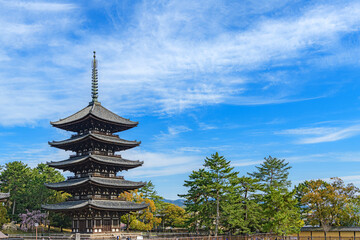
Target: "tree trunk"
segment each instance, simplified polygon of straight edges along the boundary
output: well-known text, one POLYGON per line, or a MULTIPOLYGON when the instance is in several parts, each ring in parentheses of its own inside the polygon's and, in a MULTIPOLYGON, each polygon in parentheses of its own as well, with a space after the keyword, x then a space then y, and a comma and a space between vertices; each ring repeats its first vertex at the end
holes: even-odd
POLYGON ((220 214, 219 211, 220 213, 219 208, 219 198, 220 198, 219 194, 219 190, 217 190, 216 206, 216 221, 215 225, 216 223, 215 228, 215 238, 218 234, 219 220, 220 215, 219 217, 220 214))
POLYGON ((246 223, 247 221, 248 216, 247 207, 247 200, 248 188, 246 188, 245 191, 245 198, 244 196, 245 203, 244 207, 245 213, 245 219, 244 219, 246 223))
POLYGON ((127 226, 127 232, 129 232, 130 226, 130 213, 128 213, 127 226))
POLYGON ((12 212, 12 222, 14 219, 13 218, 15 214, 15 213, 16 199, 14 199, 13 207, 12 212))

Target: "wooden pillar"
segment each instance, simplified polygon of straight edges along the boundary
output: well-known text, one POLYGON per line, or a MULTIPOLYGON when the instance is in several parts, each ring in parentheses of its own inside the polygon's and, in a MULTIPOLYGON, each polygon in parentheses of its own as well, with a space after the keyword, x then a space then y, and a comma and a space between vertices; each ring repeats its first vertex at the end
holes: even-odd
POLYGON ((310 231, 311 240, 313 240, 313 238, 312 231, 310 231))

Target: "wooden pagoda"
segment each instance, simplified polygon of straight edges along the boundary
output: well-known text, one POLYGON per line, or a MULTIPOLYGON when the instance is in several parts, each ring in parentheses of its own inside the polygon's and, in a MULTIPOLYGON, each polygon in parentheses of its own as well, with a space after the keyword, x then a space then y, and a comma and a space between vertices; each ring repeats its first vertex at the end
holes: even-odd
MULTIPOLYGON (((4 202, 10 197, 10 193, 1 193, 0 191, 0 203, 3 202, 4 202)), ((2 183, 0 180, 0 187, 2 183)))
POLYGON ((114 133, 123 131, 137 126, 139 122, 134 122, 119 116, 102 106, 98 99, 98 88, 97 65, 96 57, 94 51, 94 56, 92 70, 92 100, 87 107, 68 117, 55 122, 51 122, 52 126, 68 131, 75 132, 70 138, 62 141, 53 141, 48 143, 53 147, 76 152, 69 159, 61 161, 48 163, 49 166, 74 173, 74 176, 69 177, 66 181, 55 183, 47 183, 46 186, 51 189, 65 192, 71 194, 71 198, 64 202, 57 204, 51 204, 43 205, 43 208, 50 211, 62 212, 68 214, 72 217, 72 231, 82 233, 95 233, 120 232, 120 218, 123 214, 144 209, 149 206, 144 203, 135 203, 119 198, 119 194, 125 191, 139 188, 145 185, 143 182, 135 182, 126 180, 121 176, 116 176, 119 171, 127 170, 141 166, 143 162, 124 159, 119 155, 114 154, 118 151, 122 151, 139 146, 140 142, 124 140, 114 133))

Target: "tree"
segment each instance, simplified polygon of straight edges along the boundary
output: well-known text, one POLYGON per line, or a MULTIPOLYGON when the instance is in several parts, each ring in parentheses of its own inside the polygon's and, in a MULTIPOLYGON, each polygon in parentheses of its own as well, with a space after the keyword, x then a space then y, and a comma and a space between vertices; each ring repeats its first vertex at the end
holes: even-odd
POLYGON ((21 229, 25 231, 34 229, 36 226, 36 224, 46 224, 47 214, 45 213, 41 213, 40 210, 30 211, 26 210, 26 213, 20 214, 19 215, 19 216, 21 220, 21 229))
POLYGON ((263 199, 263 216, 266 220, 263 224, 263 231, 285 236, 285 235, 299 232, 304 223, 301 219, 301 216, 299 210, 296 206, 297 202, 296 198, 294 197, 295 191, 290 192, 286 189, 275 189, 271 185, 263 199))
POLYGON ((61 232, 63 231, 63 228, 71 228, 72 224, 71 217, 67 215, 60 213, 50 212, 49 214, 49 218, 50 222, 49 226, 48 226, 50 230, 50 223, 52 226, 59 227, 61 232))
POLYGON ((158 195, 155 189, 155 185, 150 181, 148 181, 143 187, 138 190, 139 194, 141 194, 143 198, 147 198, 154 201, 155 203, 156 204, 161 203, 164 198, 158 195))
POLYGON ((305 182, 306 188, 304 188, 304 193, 301 200, 302 205, 309 209, 309 213, 306 218, 307 223, 311 225, 320 225, 323 229, 326 237, 326 233, 334 226, 351 226, 358 225, 360 218, 358 214, 359 210, 359 189, 352 184, 345 185, 343 181, 339 178, 331 178, 331 183, 321 180, 311 180, 305 182))
POLYGON ((11 214, 11 219, 14 220, 18 219, 18 214, 25 212, 26 209, 29 209, 33 206, 27 203, 30 202, 31 198, 30 190, 30 186, 32 175, 31 169, 27 165, 22 162, 18 161, 7 163, 5 165, 5 170, 1 172, 0 179, 3 183, 2 187, 4 191, 11 193, 10 197, 10 201, 12 205, 11 214))
POLYGON ((52 168, 45 164, 40 164, 33 169, 22 162, 17 161, 6 164, 4 169, 0 175, 0 180, 3 181, 3 191, 10 192, 10 197, 9 202, 11 206, 8 212, 12 220, 19 220, 19 214, 26 212, 26 210, 32 211, 41 209, 41 204, 50 203, 58 203, 64 201, 69 196, 68 194, 59 192, 46 188, 44 184, 48 182, 57 182, 64 181, 65 179, 60 172, 52 168))
POLYGON ((290 187, 291 183, 288 179, 290 167, 288 162, 285 162, 285 159, 280 159, 269 156, 269 157, 263 159, 265 160, 260 166, 256 166, 257 171, 248 174, 258 180, 262 187, 262 194, 258 200, 262 209, 262 232, 270 232, 281 235, 298 232, 303 224, 295 195, 296 191, 288 192, 288 187, 290 187))
POLYGON ((162 220, 154 215, 156 208, 155 204, 153 200, 147 198, 143 198, 139 193, 138 190, 134 190, 127 192, 123 192, 119 197, 127 201, 132 201, 137 203, 141 203, 145 202, 149 205, 148 208, 138 212, 133 212, 123 216, 121 219, 122 221, 123 222, 127 224, 127 230, 132 229, 147 231, 152 230, 154 226, 159 225, 161 221, 162 220))
POLYGON ((211 158, 206 157, 204 165, 205 168, 208 172, 208 176, 210 179, 210 184, 207 186, 210 194, 211 198, 215 200, 216 207, 215 230, 215 236, 217 236, 219 227, 220 219, 220 202, 225 194, 231 187, 231 180, 236 177, 238 173, 233 171, 234 167, 230 167, 230 161, 226 161, 226 159, 222 156, 217 153, 211 155, 211 158))
POLYGON ((6 208, 0 203, 0 227, 4 224, 9 222, 9 218, 8 217, 6 208))
POLYGON ((234 168, 230 166, 230 162, 216 152, 209 157, 205 157, 204 168, 197 171, 193 171, 184 185, 185 187, 189 187, 188 193, 180 196, 185 198, 186 209, 189 213, 189 222, 190 228, 195 228, 197 232, 200 227, 205 227, 206 230, 214 230, 215 237, 218 234, 222 209, 226 202, 225 196, 232 186, 231 183, 232 179, 236 177, 238 173, 233 171, 234 168))
POLYGON ((257 171, 252 173, 248 173, 248 174, 261 182, 265 188, 273 187, 274 188, 286 188, 291 186, 291 182, 288 179, 289 171, 291 167, 288 162, 285 162, 285 159, 279 159, 269 156, 267 159, 265 156, 264 160, 265 160, 260 166, 256 166, 257 170, 257 171))
POLYGON ((162 217, 162 221, 164 226, 179 227, 183 227, 185 223, 186 219, 186 213, 184 208, 183 210, 183 208, 170 203, 166 203, 164 208, 162 209, 160 213, 162 217))
POLYGON ((187 194, 179 194, 179 197, 185 198, 184 203, 186 207, 186 212, 190 213, 186 224, 191 231, 196 231, 196 233, 199 233, 200 228, 204 228, 206 230, 210 230, 212 224, 213 224, 211 216, 211 206, 209 202, 210 196, 208 190, 208 186, 210 183, 210 179, 207 175, 209 174, 204 169, 200 169, 197 171, 193 171, 189 176, 189 180, 185 180, 184 186, 189 188, 187 194))
POLYGON ((234 187, 230 189, 229 193, 227 195, 227 204, 223 207, 224 213, 224 222, 231 232, 244 234, 245 233, 249 234, 250 233, 257 232, 261 229, 260 227, 260 223, 262 215, 261 207, 258 200, 259 198, 259 191, 262 189, 257 179, 254 179, 250 177, 244 176, 235 178, 232 183, 234 187))

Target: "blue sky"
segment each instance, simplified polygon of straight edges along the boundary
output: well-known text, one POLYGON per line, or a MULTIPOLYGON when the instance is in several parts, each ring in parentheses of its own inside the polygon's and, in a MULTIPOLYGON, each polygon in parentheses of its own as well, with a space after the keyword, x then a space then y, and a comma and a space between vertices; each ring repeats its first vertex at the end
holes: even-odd
POLYGON ((121 153, 125 157, 146 162, 143 167, 124 173, 125 177, 132 180, 152 180, 160 194, 169 199, 176 199, 178 193, 184 193, 183 182, 191 171, 200 168, 204 158, 217 151, 226 157, 241 174, 249 173, 268 155, 286 159, 292 166, 290 177, 294 184, 307 179, 326 179, 337 176, 360 186, 360 95, 360 1, 288 1, 284 0, 234 1, 57 1, 0 1, 0 113, 0 164, 19 159, 33 167, 40 162, 64 160, 71 153, 49 147, 47 141, 66 139, 70 133, 52 128, 48 122, 63 118, 85 107, 91 99, 90 91, 92 50, 96 50, 99 63, 99 100, 106 107, 120 115, 140 123, 138 127, 119 134, 125 139, 142 141, 141 147, 121 153))

